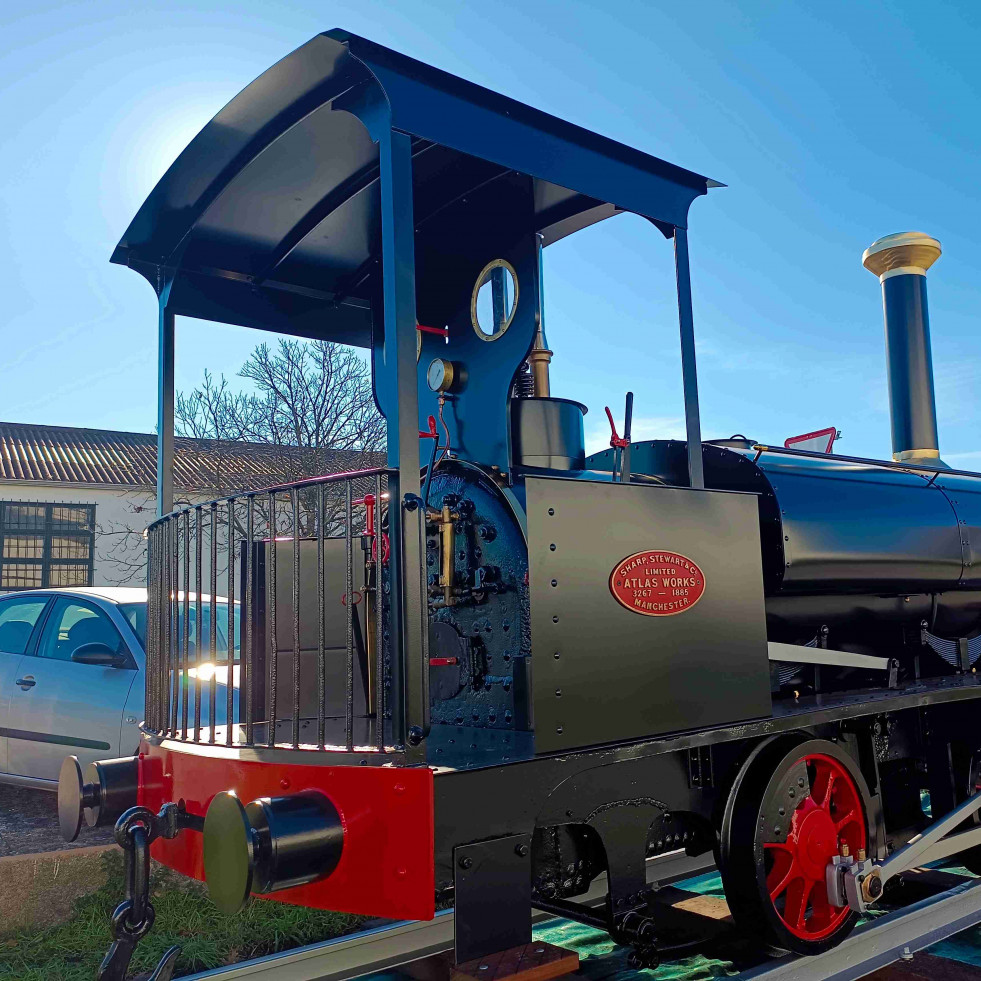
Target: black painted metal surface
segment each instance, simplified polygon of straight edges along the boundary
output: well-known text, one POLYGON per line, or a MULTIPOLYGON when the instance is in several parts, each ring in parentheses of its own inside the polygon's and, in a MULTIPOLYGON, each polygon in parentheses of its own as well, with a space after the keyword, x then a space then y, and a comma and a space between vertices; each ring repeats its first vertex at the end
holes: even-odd
POLYGON ((493 840, 460 845, 454 849, 455 869, 454 907, 455 915, 455 956, 457 964, 531 942, 531 833, 509 835, 493 840))
POLYGON ((520 398, 511 400, 512 461, 516 466, 581 471, 585 468, 584 428, 583 418, 587 410, 582 404, 567 399, 547 398, 520 398))
POLYGON ((194 139, 150 194, 116 248, 112 259, 138 269, 157 286, 157 267, 180 272, 171 301, 173 312, 368 345, 372 271, 379 217, 379 140, 387 129, 411 134, 421 175, 416 194, 422 240, 428 235, 426 220, 488 182, 515 171, 536 179, 535 224, 547 243, 624 208, 669 225, 685 225, 689 204, 714 181, 590 132, 346 32, 335 30, 320 34, 271 67, 230 102, 194 139))
POLYGON ((892 275, 882 281, 891 419, 893 454, 916 450, 939 450, 928 312, 926 276, 918 274, 892 275))
MULTIPOLYGON (((430 494, 431 506, 440 510, 445 501, 459 514, 454 529, 453 569, 447 570, 454 593, 454 605, 446 606, 442 600, 440 539, 436 525, 428 526, 426 568, 430 604, 430 656, 445 662, 454 659, 458 662, 430 665, 433 735, 426 749, 429 763, 462 767, 484 754, 483 739, 479 750, 477 735, 482 728, 510 736, 531 727, 527 693, 515 683, 532 651, 528 617, 527 550, 518 514, 502 488, 487 472, 457 461, 444 461, 436 471, 430 494)), ((491 737, 486 741, 497 753, 497 759, 517 757, 518 740, 491 737)))
MULTIPOLYGON (((826 455, 755 449, 747 440, 702 445, 706 482, 709 487, 749 491, 758 495, 763 569, 770 626, 778 631, 771 639, 804 639, 825 624, 844 625, 852 630, 873 630, 885 621, 917 627, 924 619, 933 631, 946 636, 968 635, 981 627, 981 579, 977 554, 981 547, 981 475, 826 455)), ((632 469, 678 484, 686 483, 684 444, 673 440, 634 444, 632 469)), ((590 456, 586 464, 598 468, 612 468, 611 450, 590 456)))
POLYGON ((545 752, 763 716, 770 712, 769 678, 755 497, 745 495, 657 486, 529 477, 526 482, 530 573, 536 751, 545 752), (626 557, 645 550, 676 552, 695 562, 704 573, 704 594, 691 608, 673 615, 647 616, 623 607, 612 595, 610 581, 614 568, 626 557))

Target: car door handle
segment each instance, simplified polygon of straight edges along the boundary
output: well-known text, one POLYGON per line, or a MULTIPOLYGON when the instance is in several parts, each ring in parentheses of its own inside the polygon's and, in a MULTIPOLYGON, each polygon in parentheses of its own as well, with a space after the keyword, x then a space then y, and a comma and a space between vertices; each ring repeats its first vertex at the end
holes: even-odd
POLYGON ((21 687, 21 689, 25 691, 35 686, 36 682, 33 676, 29 675, 16 680, 16 684, 21 687))

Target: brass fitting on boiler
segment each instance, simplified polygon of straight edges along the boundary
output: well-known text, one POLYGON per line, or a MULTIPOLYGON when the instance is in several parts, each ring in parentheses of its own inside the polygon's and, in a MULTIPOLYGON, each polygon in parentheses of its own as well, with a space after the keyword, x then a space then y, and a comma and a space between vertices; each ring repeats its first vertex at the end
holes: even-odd
POLYGON ((444 606, 451 606, 455 604, 455 598, 453 592, 455 573, 455 521, 459 519, 459 514, 451 510, 449 504, 444 503, 440 515, 439 523, 440 545, 440 565, 439 584, 443 591, 444 606))
POLYGON ((543 306, 544 284, 542 256, 543 236, 538 233, 536 258, 537 264, 539 297, 535 318, 536 328, 532 348, 527 358, 531 371, 534 387, 534 397, 539 398, 549 398, 550 394, 549 366, 553 353, 548 347, 544 331, 544 313, 543 306))
POLYGON ((535 397, 540 398, 550 397, 550 390, 549 367, 553 352, 544 346, 544 337, 540 330, 535 336, 535 344, 527 359, 530 365, 534 384, 535 397))

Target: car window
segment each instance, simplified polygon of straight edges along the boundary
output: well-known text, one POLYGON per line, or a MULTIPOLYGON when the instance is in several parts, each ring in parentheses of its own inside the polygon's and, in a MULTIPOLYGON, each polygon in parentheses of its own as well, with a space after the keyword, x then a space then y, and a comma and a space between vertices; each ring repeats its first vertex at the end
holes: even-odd
POLYGON ((86 603, 63 599, 59 601, 45 628, 37 653, 39 657, 66 661, 71 660, 72 653, 83 645, 96 643, 104 645, 114 652, 124 650, 120 635, 107 616, 95 607, 86 603))
POLYGON ((15 654, 24 654, 27 649, 31 636, 39 618, 47 603, 46 599, 31 598, 0 600, 0 651, 15 654))
POLYGON ((146 643, 147 607, 147 603, 128 603, 126 604, 120 604, 119 609, 128 621, 135 634, 145 649, 146 643))
MULTIPOLYGON (((208 602, 202 603, 201 620, 201 633, 200 644, 197 634, 197 607, 195 602, 190 602, 188 608, 188 618, 187 633, 189 660, 197 660, 199 649, 202 657, 210 655, 211 610, 208 602)), ((227 659, 228 604, 216 602, 215 608, 216 618, 216 652, 219 660, 227 659)), ((177 636, 176 642, 179 653, 183 653, 184 641, 184 608, 182 602, 178 606, 175 625, 177 636)), ((236 603, 233 615, 233 627, 235 638, 233 657, 237 656, 241 642, 240 611, 236 603)))

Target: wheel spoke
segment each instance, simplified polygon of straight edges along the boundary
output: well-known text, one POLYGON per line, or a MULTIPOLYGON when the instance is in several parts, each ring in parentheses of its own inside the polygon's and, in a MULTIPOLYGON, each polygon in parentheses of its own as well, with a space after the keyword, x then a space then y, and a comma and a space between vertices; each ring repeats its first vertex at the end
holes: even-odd
POLYGON ((767 877, 767 887, 771 900, 775 902, 778 897, 787 889, 790 883, 798 873, 794 852, 782 849, 774 849, 774 863, 767 877))
POLYGON ((826 889, 819 883, 817 888, 812 891, 811 898, 812 915, 809 924, 816 930, 821 930, 830 925, 839 908, 832 906, 828 899, 826 889))
POLYGON ((810 798, 820 809, 827 809, 830 805, 832 795, 837 776, 834 770, 820 759, 811 759, 810 763, 814 770, 814 778, 811 783, 810 792, 810 798))
POLYGON ((836 774, 830 773, 820 806, 824 809, 828 809, 830 806, 833 792, 838 778, 836 774))
POLYGON ((809 898, 815 884, 813 881, 799 878, 792 883, 791 887, 787 889, 783 913, 783 920, 795 930, 800 930, 804 927, 809 898))
MULTIPOLYGON (((804 944, 805 949, 848 928, 850 914, 848 908, 837 908, 828 896, 825 880, 827 864, 845 843, 856 856, 866 847, 867 832, 863 797, 848 766, 833 755, 816 752, 797 758, 773 775, 764 795, 764 800, 771 800, 778 791, 788 796, 792 809, 784 804, 776 833, 783 841, 761 841, 769 829, 763 820, 757 826, 756 847, 763 849, 765 881, 758 879, 759 899, 770 904, 781 924, 780 933, 785 931, 804 944), (801 788, 798 782, 805 766, 807 774, 807 789, 801 788)), ((759 807, 759 797, 754 797, 746 806, 759 807)))

